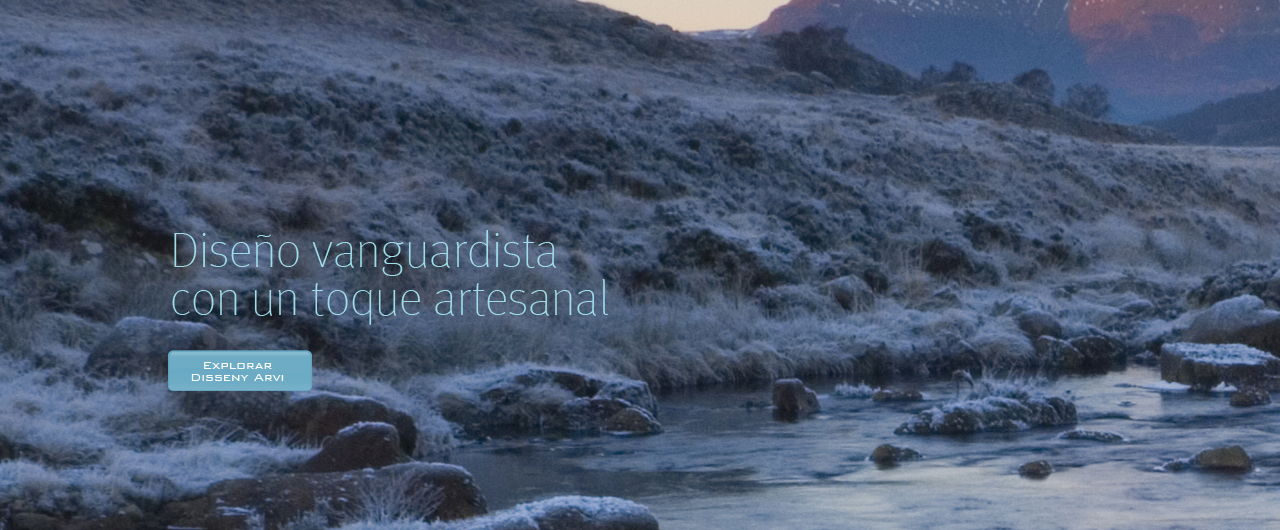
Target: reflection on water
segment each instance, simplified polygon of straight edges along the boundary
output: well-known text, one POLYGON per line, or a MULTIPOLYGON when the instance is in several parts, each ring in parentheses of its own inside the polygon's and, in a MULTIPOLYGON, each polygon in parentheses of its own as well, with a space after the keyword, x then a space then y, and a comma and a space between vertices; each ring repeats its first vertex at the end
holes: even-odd
POLYGON ((1142 388, 1159 380, 1154 369, 1139 367, 1101 377, 1063 379, 1046 390, 1052 393, 1071 393, 1081 417, 1077 428, 1116 432, 1127 439, 1118 444, 1056 438, 1069 427, 957 438, 897 436, 892 431, 912 413, 955 396, 950 383, 925 388, 926 403, 887 403, 829 398, 830 387, 818 387, 824 412, 795 424, 773 422, 768 409, 744 409, 743 403, 767 401, 769 393, 720 391, 664 398, 659 418, 667 432, 653 437, 503 442, 470 445, 455 455, 452 461, 470 470, 495 509, 550 496, 569 494, 620 496, 646 504, 668 530, 696 528, 772 529, 915 528, 943 529, 1122 528, 1126 529, 1211 528, 1280 528, 1280 404, 1244 410, 1229 407, 1227 398, 1142 388), (1164 461, 1188 457, 1207 447, 1242 444, 1254 459, 1256 470, 1244 475, 1154 471, 1164 461), (882 442, 920 450, 926 459, 882 470, 865 459, 882 442), (1023 479, 1016 472, 1021 463, 1044 458, 1058 470, 1045 480, 1023 479))

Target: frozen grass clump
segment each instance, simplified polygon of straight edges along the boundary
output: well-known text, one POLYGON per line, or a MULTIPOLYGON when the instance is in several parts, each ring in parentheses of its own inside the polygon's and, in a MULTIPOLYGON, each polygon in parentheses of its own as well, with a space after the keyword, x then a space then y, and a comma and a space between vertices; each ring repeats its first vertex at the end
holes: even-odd
POLYGON ((877 390, 863 383, 855 386, 846 383, 837 384, 832 393, 835 397, 842 398, 847 398, 866 399, 871 398, 877 390))
POLYGON ((0 410, 0 431, 15 442, 33 446, 39 461, 19 460, 0 463, 0 498, 23 500, 48 512, 100 515, 115 513, 129 504, 148 505, 201 493, 212 483, 228 479, 253 477, 285 471, 311 456, 312 450, 291 448, 248 435, 233 426, 194 421, 183 412, 165 384, 132 378, 92 380, 65 370, 35 369, 30 362, 0 355, 0 394, 5 398, 0 410))
POLYGON ((375 484, 370 481, 361 482, 354 494, 356 501, 352 510, 342 515, 344 522, 356 523, 383 524, 423 521, 434 515, 444 499, 444 491, 438 487, 418 488, 413 487, 416 476, 408 471, 402 470, 390 475, 385 482, 375 484))
POLYGON ((64 379, 65 373, 49 370, 12 368, 23 364, 8 358, 0 357, 0 366, 8 366, 9 370, 0 369, 0 388, 9 407, 0 407, 0 430, 16 441, 33 445, 59 459, 80 460, 90 458, 116 446, 117 441, 107 426, 112 418, 127 417, 130 421, 148 425, 172 424, 186 418, 164 384, 136 379, 108 379, 92 382, 72 377, 64 379), (91 392, 85 392, 86 384, 99 387, 91 392))
MULTIPOLYGON (((423 455, 444 452, 457 445, 452 425, 441 417, 439 411, 431 405, 434 401, 420 396, 410 396, 390 384, 380 381, 349 376, 335 371, 325 370, 317 370, 313 378, 313 390, 322 390, 347 395, 363 396, 377 400, 391 408, 404 412, 412 417, 418 430, 418 441, 415 452, 423 455)), ((410 383, 404 387, 408 391, 415 386, 410 383)))
POLYGON ((269 444, 250 442, 207 441, 201 443, 182 446, 164 447, 151 451, 113 451, 103 458, 103 467, 111 476, 132 481, 137 477, 166 477, 177 489, 176 493, 181 496, 202 493, 209 485, 223 480, 255 477, 287 471, 315 454, 311 449, 291 448, 281 444, 269 444))
POLYGON ((519 505, 507 510, 480 517, 455 521, 430 523, 404 520, 385 523, 361 522, 344 524, 340 530, 481 530, 523 528, 541 528, 560 527, 551 522, 564 523, 564 514, 571 514, 586 521, 584 527, 597 528, 635 528, 657 527, 658 523, 647 507, 624 499, 609 497, 563 496, 519 505))

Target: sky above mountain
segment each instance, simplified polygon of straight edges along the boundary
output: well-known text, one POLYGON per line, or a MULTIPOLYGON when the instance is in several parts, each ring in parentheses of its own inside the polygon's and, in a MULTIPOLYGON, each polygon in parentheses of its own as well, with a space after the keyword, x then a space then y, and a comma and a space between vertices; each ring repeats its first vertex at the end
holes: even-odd
POLYGON ((915 74, 931 64, 945 68, 955 59, 975 64, 987 80, 1006 80, 1029 68, 1046 68, 1063 86, 1080 82, 1098 82, 1113 90, 1117 120, 1134 122, 1163 117, 1210 101, 1271 88, 1280 82, 1280 0, 792 0, 784 4, 781 0, 598 0, 601 4, 685 31, 758 28, 765 35, 815 24, 848 27, 851 43, 881 59, 915 74))
POLYGON ((725 29, 745 29, 756 26, 768 18, 773 10, 786 3, 785 0, 595 0, 596 3, 621 11, 637 15, 652 22, 669 25, 679 31, 699 31, 725 29))

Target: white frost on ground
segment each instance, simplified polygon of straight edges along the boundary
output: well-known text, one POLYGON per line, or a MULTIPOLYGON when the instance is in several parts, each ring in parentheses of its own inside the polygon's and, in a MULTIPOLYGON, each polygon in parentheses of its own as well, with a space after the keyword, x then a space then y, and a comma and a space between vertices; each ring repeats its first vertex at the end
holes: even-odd
POLYGON ((1165 354, 1172 354, 1198 363, 1220 365, 1264 365, 1280 360, 1269 353, 1241 344, 1207 344, 1185 343, 1165 343, 1163 347, 1165 354))
POLYGON ((644 506, 624 499, 609 497, 564 496, 519 505, 507 510, 484 516, 460 521, 429 523, 407 521, 385 524, 358 523, 341 526, 341 530, 487 530, 511 529, 534 530, 539 528, 537 520, 549 513, 560 510, 572 510, 581 514, 585 519, 598 521, 625 520, 650 517, 650 511, 644 506))

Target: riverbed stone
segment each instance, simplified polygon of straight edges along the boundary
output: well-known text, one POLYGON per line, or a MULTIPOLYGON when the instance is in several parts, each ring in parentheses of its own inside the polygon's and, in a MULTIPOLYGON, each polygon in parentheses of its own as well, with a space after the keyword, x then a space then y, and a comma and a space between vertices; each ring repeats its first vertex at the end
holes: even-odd
POLYGON ((873 462, 880 466, 891 466, 903 461, 918 460, 922 458, 920 453, 910 448, 903 447, 899 447, 889 444, 882 444, 874 449, 869 458, 873 462))
POLYGON ((1280 360, 1268 353, 1240 344, 1197 344, 1183 343, 1164 343, 1161 352, 1161 378, 1166 381, 1186 384, 1197 390, 1208 390, 1225 381, 1238 386, 1257 386, 1265 380, 1266 374, 1280 369, 1280 360))
POLYGON ((564 403, 555 421, 565 423, 551 426, 556 429, 569 431, 575 434, 598 434, 605 432, 643 435, 660 433, 663 429, 651 413, 624 400, 607 398, 574 398, 564 403))
POLYGON ((1233 407, 1251 407, 1265 405, 1271 403, 1270 395, 1268 391, 1259 387, 1245 387, 1239 389, 1231 395, 1229 404, 1233 407))
POLYGON ((817 393, 806 387, 800 379, 781 379, 776 381, 773 386, 774 418, 783 421, 795 421, 800 418, 819 411, 820 407, 817 393))
POLYGON ((344 428, 328 440, 319 452, 300 466, 299 471, 306 473, 321 473, 347 471, 368 468, 378 468, 409 461, 408 455, 403 452, 398 431, 395 426, 386 423, 374 422, 364 422, 351 425, 344 428))
POLYGON ((1241 446, 1230 446, 1206 450, 1198 454, 1195 458, 1195 462, 1201 469, 1223 471, 1246 472, 1252 469, 1252 460, 1241 446))
POLYGON ((1215 303, 1208 309, 1196 316, 1182 336, 1182 340, 1186 342, 1210 344, 1243 344, 1273 354, 1280 354, 1280 311, 1267 309, 1263 300, 1253 295, 1243 295, 1215 303))
POLYGON ((646 382, 635 380, 618 380, 604 383, 594 397, 599 398, 621 399, 626 401, 632 405, 645 409, 654 415, 658 414, 658 402, 646 382))
POLYGON ((618 412, 606 419, 604 425, 604 430, 613 433, 639 434, 644 435, 662 433, 662 426, 647 410, 633 406, 618 412))
POLYGON ((1025 463, 1019 469, 1019 475, 1027 478, 1042 479, 1048 477, 1054 470, 1052 465, 1048 461, 1042 460, 1025 463))
POLYGON ((109 377, 144 376, 151 379, 162 380, 167 378, 167 356, 171 350, 215 350, 226 349, 228 341, 208 324, 157 320, 135 316, 121 319, 107 336, 92 351, 86 361, 85 371, 95 375, 109 377))
POLYGON ((1061 439, 1072 440, 1085 440, 1096 441, 1106 443, 1119 443, 1125 441, 1122 435, 1111 432, 1076 429, 1061 433, 1058 437, 1061 439))
POLYGON ((1105 337, 1095 336, 1073 338, 1069 342, 1073 349, 1078 353, 1078 357, 1069 370, 1063 369, 1071 373, 1086 375, 1101 375, 1109 372, 1114 363, 1117 346, 1113 341, 1105 337))

